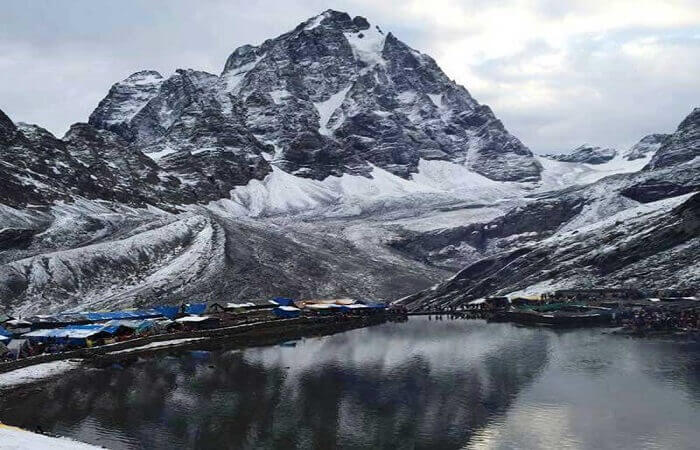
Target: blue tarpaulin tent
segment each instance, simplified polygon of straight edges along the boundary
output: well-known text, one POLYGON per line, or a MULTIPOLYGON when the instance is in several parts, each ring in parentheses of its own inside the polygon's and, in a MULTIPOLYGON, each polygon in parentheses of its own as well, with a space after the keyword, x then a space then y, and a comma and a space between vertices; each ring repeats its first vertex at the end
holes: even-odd
POLYGON ((114 328, 115 332, 121 327, 132 331, 137 334, 141 334, 146 332, 151 329, 155 327, 155 320, 146 319, 144 320, 116 320, 110 321, 105 324, 105 330, 110 331, 114 328))
POLYGON ((91 326, 81 326, 53 329, 43 329, 24 334, 22 337, 34 342, 52 342, 71 345, 79 345, 83 346, 87 344, 87 340, 111 334, 103 327, 91 326))
POLYGON ((0 336, 5 337, 12 337, 13 334, 4 328, 5 327, 0 326, 0 336))
POLYGON ((294 306, 294 300, 290 298, 280 297, 275 297, 272 301, 278 305, 281 306, 294 306))
POLYGON ((154 308, 154 310, 160 313, 164 316, 172 320, 174 320, 177 316, 180 310, 181 309, 177 306, 169 306, 165 305, 167 306, 158 306, 154 308))
POLYGON ((83 316, 88 320, 93 322, 113 320, 132 319, 141 319, 161 317, 164 315, 155 309, 147 309, 145 310, 134 310, 110 312, 88 313, 83 313, 83 316))
POLYGON ((190 304, 186 305, 185 312, 186 314, 193 315, 198 315, 202 314, 206 311, 206 307, 207 307, 206 303, 198 303, 194 304, 190 304))
POLYGON ((278 317, 283 318, 294 318, 299 317, 301 311, 297 308, 292 306, 281 306, 273 309, 273 313, 278 317))
POLYGON ((387 305, 382 303, 375 303, 373 304, 368 304, 367 307, 372 309, 383 310, 381 309, 386 309, 387 305))

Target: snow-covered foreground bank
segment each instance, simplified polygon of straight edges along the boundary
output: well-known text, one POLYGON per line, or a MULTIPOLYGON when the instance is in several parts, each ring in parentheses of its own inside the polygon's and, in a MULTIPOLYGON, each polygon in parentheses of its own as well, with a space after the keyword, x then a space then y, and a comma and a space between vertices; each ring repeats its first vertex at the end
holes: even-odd
MULTIPOLYGON (((25 367, 8 372, 0 374, 0 389, 11 387, 18 385, 30 383, 46 378, 52 377, 76 368, 80 365, 79 361, 62 360, 25 367)), ((0 449, 2 442, 0 439, 0 449)))
POLYGON ((0 424, 0 449, 5 450, 43 450, 47 449, 58 450, 67 450, 94 449, 103 448, 64 438, 56 438, 33 433, 21 429, 0 424))

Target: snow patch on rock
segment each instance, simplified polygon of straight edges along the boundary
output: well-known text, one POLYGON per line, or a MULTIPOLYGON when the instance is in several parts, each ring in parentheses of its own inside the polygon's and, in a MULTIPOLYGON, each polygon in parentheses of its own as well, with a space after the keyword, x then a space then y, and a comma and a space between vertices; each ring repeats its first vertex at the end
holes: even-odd
POLYGON ((376 26, 370 26, 370 28, 356 33, 344 33, 347 40, 351 47, 356 60, 364 63, 368 69, 378 65, 386 65, 386 62, 382 56, 386 37, 376 26))
POLYGON ((319 133, 327 136, 331 135, 333 130, 327 128, 328 123, 333 114, 342 104, 346 97, 346 96, 352 85, 348 85, 347 87, 332 95, 325 101, 314 103, 314 105, 320 117, 319 122, 320 126, 319 129, 319 133))

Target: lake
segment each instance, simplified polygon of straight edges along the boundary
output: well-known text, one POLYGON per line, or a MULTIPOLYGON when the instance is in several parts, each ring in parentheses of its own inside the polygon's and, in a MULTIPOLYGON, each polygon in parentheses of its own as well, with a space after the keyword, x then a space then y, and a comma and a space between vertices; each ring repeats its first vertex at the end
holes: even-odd
POLYGON ((170 350, 107 369, 78 369, 36 388, 0 398, 0 421, 43 430, 115 449, 242 448, 348 448, 429 448, 452 449, 568 448, 577 449, 626 448, 669 449, 698 448, 700 441, 700 343, 630 338, 608 334, 602 329, 563 331, 519 327, 474 320, 433 320, 415 316, 405 323, 390 323, 276 346, 208 351, 170 350))

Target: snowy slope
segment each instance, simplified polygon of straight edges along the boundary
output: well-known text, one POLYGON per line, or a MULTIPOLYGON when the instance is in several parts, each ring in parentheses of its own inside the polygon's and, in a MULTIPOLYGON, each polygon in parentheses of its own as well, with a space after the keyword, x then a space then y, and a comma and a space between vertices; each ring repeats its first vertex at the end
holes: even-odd
POLYGON ((21 429, 0 424, 0 447, 4 450, 43 450, 47 449, 60 450, 81 450, 98 449, 103 448, 64 438, 58 438, 32 433, 21 429))
POLYGON ((321 181, 292 175, 274 164, 272 172, 262 180, 252 180, 248 185, 233 188, 230 198, 209 203, 210 208, 234 216, 259 217, 302 213, 306 215, 357 215, 375 209, 378 204, 384 209, 398 209, 411 204, 441 203, 450 202, 491 203, 520 198, 530 194, 567 188, 572 186, 589 184, 610 175, 637 171, 647 163, 648 157, 628 162, 619 156, 607 163, 594 165, 579 163, 561 162, 538 156, 543 167, 542 178, 539 183, 505 182, 495 181, 469 169, 465 165, 446 161, 420 159, 416 171, 408 180, 373 165, 369 176, 352 175, 330 176, 321 181))

